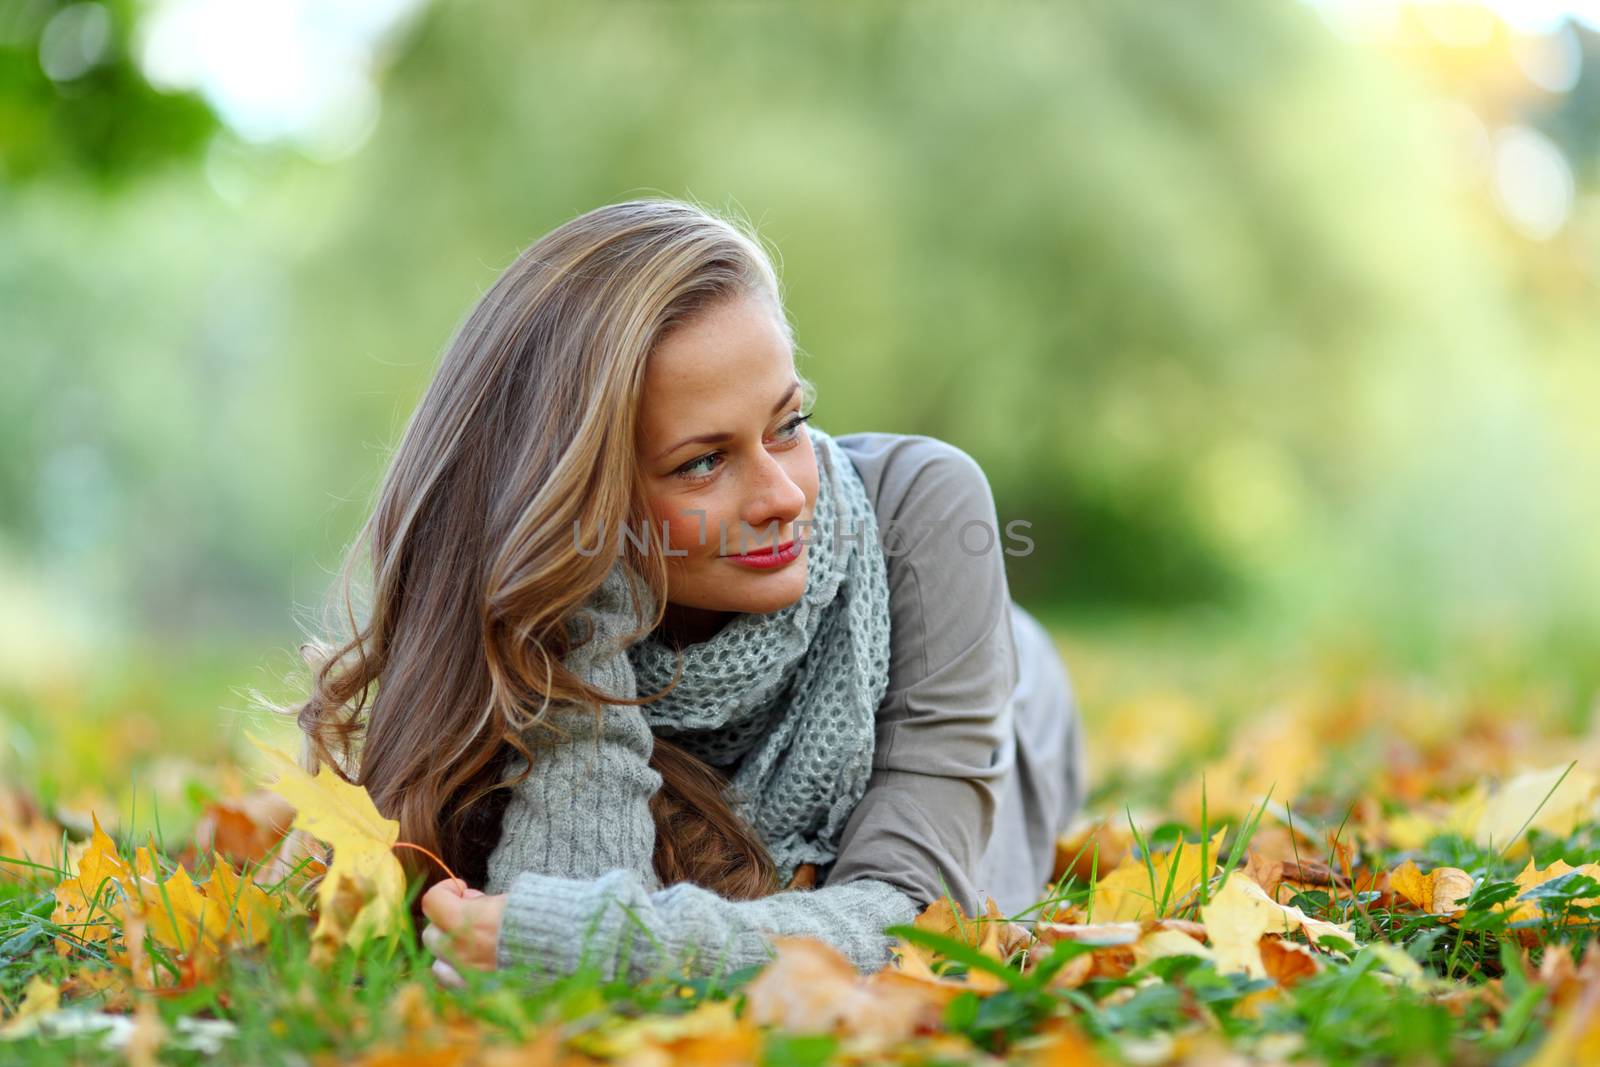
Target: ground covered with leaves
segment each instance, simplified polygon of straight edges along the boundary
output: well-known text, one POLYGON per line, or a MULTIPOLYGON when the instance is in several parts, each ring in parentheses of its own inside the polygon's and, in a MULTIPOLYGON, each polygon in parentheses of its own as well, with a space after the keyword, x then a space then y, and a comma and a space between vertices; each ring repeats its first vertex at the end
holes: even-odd
POLYGON ((466 988, 441 987, 408 929, 395 826, 328 772, 312 778, 263 747, 229 742, 235 761, 167 761, 157 775, 192 817, 174 834, 127 835, 114 790, 70 789, 41 759, 30 774, 18 753, 47 751, 90 722, 171 755, 159 715, 142 734, 113 705, 63 715, 61 694, 10 697, 0 798, 0 1060, 25 1062, 476 1063, 1344 1063, 1561 1064, 1600 1061, 1600 954, 1593 937, 1600 906, 1600 706, 1583 683, 1558 693, 1526 679, 1479 687, 1345 662, 1241 691, 1199 676, 1148 681, 1138 655, 1067 645, 1090 734, 1095 791, 1081 821, 1058 839, 1055 877, 1026 912, 969 916, 942 900, 900 929, 892 963, 861 976, 825 944, 780 938, 771 963, 709 980, 663 976, 639 986, 582 973, 551 983, 520 972, 468 973, 466 988), (321 846, 296 859, 284 845, 291 824, 321 846))

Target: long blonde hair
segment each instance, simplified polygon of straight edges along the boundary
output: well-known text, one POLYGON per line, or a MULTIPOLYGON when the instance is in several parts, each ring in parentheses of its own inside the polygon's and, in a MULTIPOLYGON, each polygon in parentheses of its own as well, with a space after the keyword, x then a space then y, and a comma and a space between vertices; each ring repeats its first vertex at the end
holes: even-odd
MULTIPOLYGON (((657 626, 666 613, 666 561, 656 536, 640 544, 612 533, 651 521, 636 451, 637 416, 648 355, 670 332, 721 301, 749 296, 765 299, 792 343, 778 276, 754 232, 688 201, 646 197, 603 206, 559 226, 522 252, 479 300, 456 331, 394 451, 371 515, 347 555, 332 599, 342 640, 309 639, 299 650, 313 677, 304 703, 277 709, 295 714, 305 739, 302 759, 309 771, 325 763, 368 790, 381 813, 400 822, 401 839, 435 851, 468 881, 481 887, 510 788, 539 769, 523 735, 545 727, 545 710, 556 702, 577 702, 601 714, 605 703, 644 704, 660 693, 624 701, 588 686, 561 663, 572 641, 563 622, 602 582, 616 554, 592 551, 601 530, 655 592, 657 626), (370 562, 371 600, 358 620, 353 578, 370 562), (502 783, 502 772, 513 749, 533 766, 502 783)), ((719 772, 658 737, 651 760, 664 782, 651 804, 657 832, 654 865, 664 885, 688 880, 738 899, 775 891, 774 863, 759 837, 727 804, 719 772)), ((443 875, 416 852, 404 850, 408 874, 430 885, 443 875)))

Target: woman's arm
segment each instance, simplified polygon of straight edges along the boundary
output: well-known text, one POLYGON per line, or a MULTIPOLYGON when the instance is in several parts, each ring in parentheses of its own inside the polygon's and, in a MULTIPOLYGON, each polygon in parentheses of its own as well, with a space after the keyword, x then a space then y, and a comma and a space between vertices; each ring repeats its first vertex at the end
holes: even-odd
MULTIPOLYGON (((610 975, 624 973, 634 978, 683 961, 701 976, 766 960, 771 952, 765 934, 809 934, 835 945, 860 968, 874 970, 886 963, 893 940, 881 934, 884 926, 913 920, 919 909, 909 897, 887 883, 864 880, 813 891, 795 890, 752 901, 730 901, 702 887, 683 883, 662 889, 653 867, 655 832, 648 800, 661 781, 649 762, 653 738, 640 707, 607 704, 596 728, 593 712, 560 707, 552 717, 569 735, 564 739, 542 730, 528 740, 537 759, 531 776, 515 788, 502 822, 501 839, 490 859, 487 893, 506 896, 492 963, 501 966, 532 964, 553 978, 577 969, 585 952, 610 975)), ((596 645, 577 648, 568 666, 612 694, 633 697, 637 685, 620 639, 633 628, 620 571, 614 571, 585 608, 596 627, 596 645)), ((472 912, 482 915, 490 905, 480 902, 472 912)))
POLYGON ((873 769, 866 792, 844 828, 839 856, 823 875, 825 886, 840 880, 877 879, 897 885, 923 906, 948 892, 970 914, 981 912, 979 865, 992 835, 999 798, 1015 761, 1012 697, 1019 679, 1003 551, 1005 541, 987 477, 978 462, 955 446, 931 436, 864 433, 840 439, 865 476, 882 525, 890 584, 893 641, 889 686, 878 711, 873 769))
MULTIPOLYGON (((648 764, 654 739, 639 707, 606 705, 597 730, 593 712, 563 709, 551 717, 570 735, 565 741, 553 736, 527 739, 536 759, 531 775, 514 788, 502 818, 500 841, 488 860, 487 893, 502 894, 521 871, 539 871, 571 878, 592 878, 616 869, 630 869, 650 890, 661 886, 653 867, 655 829, 648 802, 661 783, 661 774, 648 764)), ((600 675, 617 673, 616 661, 627 662, 620 653, 582 675, 592 681, 600 675)), ((625 686, 606 691, 631 697, 631 670, 625 686)))
POLYGON ((885 882, 867 879, 810 890, 792 890, 753 900, 732 901, 687 882, 649 893, 635 872, 620 869, 588 881, 531 872, 520 873, 510 886, 497 943, 496 964, 502 968, 527 965, 552 978, 571 973, 586 963, 594 965, 605 978, 625 976, 633 982, 668 973, 702 978, 765 962, 773 956, 769 935, 810 935, 839 949, 860 972, 871 973, 888 963, 894 939, 883 934, 884 927, 914 921, 920 909, 908 896, 885 882))

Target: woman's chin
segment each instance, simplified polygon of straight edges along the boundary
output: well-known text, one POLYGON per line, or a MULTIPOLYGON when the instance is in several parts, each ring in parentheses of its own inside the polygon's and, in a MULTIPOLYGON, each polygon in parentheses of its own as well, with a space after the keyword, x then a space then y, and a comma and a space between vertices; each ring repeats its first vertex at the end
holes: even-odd
POLYGON ((741 590, 741 605, 732 609, 750 613, 765 614, 780 610, 798 602, 804 593, 806 584, 805 559, 800 559, 781 573, 769 574, 754 572, 745 584, 749 591, 741 590))

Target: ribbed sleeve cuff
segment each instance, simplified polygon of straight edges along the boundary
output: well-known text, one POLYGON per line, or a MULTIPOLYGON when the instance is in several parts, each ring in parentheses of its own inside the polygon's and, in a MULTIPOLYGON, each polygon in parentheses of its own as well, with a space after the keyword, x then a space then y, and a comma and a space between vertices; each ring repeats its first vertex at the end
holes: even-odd
POLYGON ((647 892, 633 871, 619 868, 594 879, 576 880, 524 870, 511 881, 496 947, 497 967, 529 966, 551 980, 570 975, 587 963, 596 965, 606 979, 614 977, 635 939, 628 913, 641 914, 651 907, 647 892))
POLYGON ((702 887, 684 883, 648 893, 633 870, 614 870, 596 879, 584 881, 524 871, 511 882, 496 951, 499 968, 528 967, 550 981, 573 973, 589 963, 607 980, 623 973, 634 980, 684 968, 693 976, 723 973, 771 959, 770 935, 810 936, 836 947, 862 974, 877 971, 890 961, 893 939, 882 933, 886 926, 913 922, 920 910, 913 898, 889 883, 870 878, 811 890, 788 891, 751 901, 729 901, 702 887))
POLYGON ((842 883, 831 883, 817 890, 785 892, 748 903, 760 913, 748 916, 752 923, 773 934, 816 937, 838 949, 860 973, 871 974, 890 962, 895 939, 882 933, 887 926, 912 923, 920 912, 920 906, 900 888, 878 879, 863 879, 842 883))

